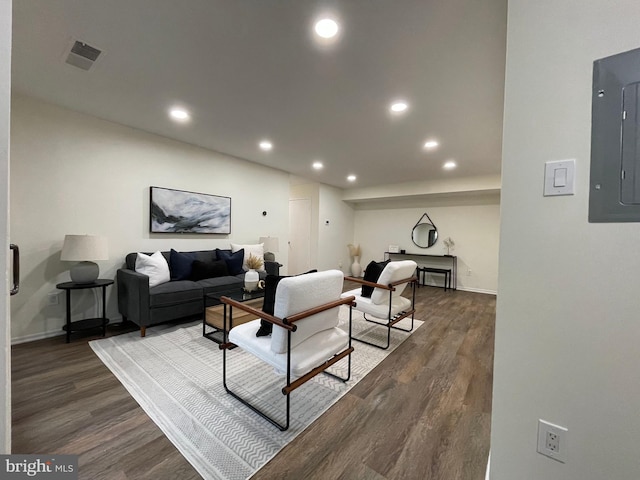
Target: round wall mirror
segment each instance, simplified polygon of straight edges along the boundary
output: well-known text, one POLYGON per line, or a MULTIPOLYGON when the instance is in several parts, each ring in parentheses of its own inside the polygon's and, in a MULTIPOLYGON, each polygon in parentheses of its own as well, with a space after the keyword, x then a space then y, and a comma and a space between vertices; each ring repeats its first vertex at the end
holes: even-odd
POLYGON ((436 243, 438 235, 437 229, 436 227, 426 213, 425 213, 413 228, 411 236, 414 244, 421 248, 428 248, 432 246, 436 243), (426 217, 426 220, 422 220, 426 217))

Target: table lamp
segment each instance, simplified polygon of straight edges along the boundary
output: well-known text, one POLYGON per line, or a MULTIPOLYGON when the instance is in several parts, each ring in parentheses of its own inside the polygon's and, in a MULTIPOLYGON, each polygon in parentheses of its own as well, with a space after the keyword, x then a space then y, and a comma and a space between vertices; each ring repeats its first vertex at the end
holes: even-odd
POLYGON ((102 260, 108 260, 108 247, 106 237, 95 235, 66 235, 61 254, 61 261, 76 261, 80 262, 71 267, 70 272, 71 279, 74 283, 83 284, 95 283, 99 275, 99 268, 95 261, 102 260))
POLYGON ((275 257, 274 253, 279 252, 279 239, 276 237, 259 237, 259 243, 264 243, 264 261, 275 261, 275 257))

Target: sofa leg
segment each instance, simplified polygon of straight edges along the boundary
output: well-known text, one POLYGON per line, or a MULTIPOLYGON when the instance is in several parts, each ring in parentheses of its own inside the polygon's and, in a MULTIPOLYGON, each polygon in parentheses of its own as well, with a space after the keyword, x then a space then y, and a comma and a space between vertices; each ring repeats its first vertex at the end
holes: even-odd
POLYGON ((146 328, 145 326, 141 326, 140 329, 141 337, 145 337, 146 335, 146 328))

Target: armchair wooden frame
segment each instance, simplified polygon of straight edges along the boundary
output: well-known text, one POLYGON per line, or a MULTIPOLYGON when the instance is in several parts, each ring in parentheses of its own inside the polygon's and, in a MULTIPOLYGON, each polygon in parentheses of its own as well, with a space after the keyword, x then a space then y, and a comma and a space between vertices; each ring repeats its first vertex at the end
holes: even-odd
MULTIPOLYGON (((387 285, 380 284, 364 280, 361 278, 346 276, 344 280, 349 280, 360 284, 389 291, 389 307, 386 322, 381 322, 367 318, 367 314, 363 312, 364 319, 368 322, 387 327, 387 340, 385 346, 379 345, 360 338, 353 337, 353 340, 363 343, 385 350, 389 348, 390 342, 391 329, 394 329, 406 332, 411 332, 414 327, 415 301, 415 291, 418 278, 414 276, 396 281, 387 285), (396 289, 396 286, 401 285, 407 283, 411 283, 411 309, 405 310, 392 314, 392 308, 393 293, 396 289), (406 329, 395 326, 396 323, 411 315, 411 329, 406 329)), ((355 309, 358 310, 356 301, 355 309)))
POLYGON ((223 384, 226 391, 235 398, 282 431, 286 431, 290 424, 290 393, 320 373, 324 373, 346 383, 351 377, 351 354, 354 350, 351 344, 352 322, 352 309, 355 297, 351 296, 318 306, 288 317, 281 319, 245 304, 224 296, 220 299, 224 306, 224 341, 218 346, 223 352, 223 384), (233 311, 234 307, 249 313, 287 330, 287 361, 286 384, 282 389, 282 393, 286 398, 286 419, 283 425, 268 415, 228 388, 226 375, 227 367, 226 351, 237 346, 229 342, 228 333, 233 327, 233 311), (291 333, 296 331, 297 327, 295 322, 329 309, 336 308, 342 305, 349 305, 349 340, 348 347, 320 365, 314 368, 305 374, 292 381, 291 368, 291 333), (346 379, 325 370, 345 357, 348 357, 348 366, 346 379), (227 317, 227 305, 230 309, 227 317), (229 322, 229 328, 227 328, 227 318, 229 322))

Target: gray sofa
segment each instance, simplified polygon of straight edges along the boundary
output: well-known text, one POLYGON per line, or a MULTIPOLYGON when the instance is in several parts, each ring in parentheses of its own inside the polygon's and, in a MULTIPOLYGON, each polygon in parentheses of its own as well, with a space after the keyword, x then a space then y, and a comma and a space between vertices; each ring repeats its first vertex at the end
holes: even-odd
MULTIPOLYGON (((146 327, 170 321, 185 319, 202 318, 205 308, 219 303, 205 295, 231 290, 235 288, 241 289, 244 283, 244 274, 224 276, 195 281, 187 280, 172 281, 149 288, 149 276, 135 272, 137 253, 129 253, 125 260, 125 267, 117 271, 117 277, 118 307, 124 321, 130 321, 140 326, 141 336, 145 336, 146 327)), ((181 252, 191 254, 198 260, 209 262, 217 260, 216 250, 207 250, 192 252, 181 252)), ((278 275, 280 263, 265 261, 265 271, 259 271, 260 278, 264 279, 267 274, 278 275)), ((170 251, 164 251, 163 255, 169 263, 170 251)))

